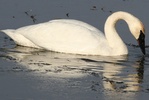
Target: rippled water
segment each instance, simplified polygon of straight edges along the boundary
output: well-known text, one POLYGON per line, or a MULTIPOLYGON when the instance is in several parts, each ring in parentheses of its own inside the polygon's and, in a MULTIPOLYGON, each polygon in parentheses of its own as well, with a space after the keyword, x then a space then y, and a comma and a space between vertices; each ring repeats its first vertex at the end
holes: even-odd
POLYGON ((0 89, 5 91, 1 91, 0 93, 4 99, 9 99, 11 98, 21 100, 31 99, 38 100, 47 100, 48 98, 53 99, 61 99, 70 100, 70 99, 74 100, 79 99, 79 100, 84 99, 90 100, 90 99, 94 100, 99 99, 108 99, 112 100, 123 99, 130 100, 145 97, 143 98, 147 98, 149 93, 149 78, 148 80, 149 72, 149 67, 148 69, 149 60, 148 55, 142 56, 140 49, 136 47, 128 46, 129 50, 129 55, 127 56, 110 57, 96 56, 86 56, 69 54, 59 53, 30 48, 22 47, 18 46, 16 47, 14 43, 8 38, 4 38, 1 40, 3 44, 0 50, 0 89), (5 95, 11 95, 8 97, 5 95))

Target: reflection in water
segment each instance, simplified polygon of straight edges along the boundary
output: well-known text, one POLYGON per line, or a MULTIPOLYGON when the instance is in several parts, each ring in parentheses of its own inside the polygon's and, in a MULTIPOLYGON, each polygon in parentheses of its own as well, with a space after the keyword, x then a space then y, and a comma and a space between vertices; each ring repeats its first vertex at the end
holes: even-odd
POLYGON ((138 62, 138 59, 134 65, 131 65, 132 63, 126 66, 127 65, 111 64, 106 64, 104 67, 104 74, 103 72, 104 79, 103 84, 105 89, 114 90, 123 92, 128 91, 138 91, 140 90, 140 86, 139 85, 142 81, 143 80, 144 66, 144 57, 141 57, 138 62))
POLYGON ((142 58, 136 62, 138 66, 136 66, 137 73, 138 79, 138 83, 139 83, 143 82, 143 78, 144 70, 144 62, 145 58, 144 57, 140 57, 142 58))
MULTIPOLYGON (((132 92, 139 91, 140 89, 140 84, 143 80, 144 68, 144 57, 129 58, 129 60, 127 56, 112 57, 92 56, 88 56, 76 55, 59 53, 39 50, 31 48, 18 47, 14 49, 4 50, 6 53, 5 52, 5 57, 11 59, 9 60, 14 60, 25 67, 26 68, 19 67, 21 68, 13 68, 13 70, 18 70, 22 71, 33 72, 48 76, 64 78, 74 78, 87 77, 88 75, 92 75, 96 77, 100 77, 101 81, 97 84, 102 84, 103 88, 103 91, 127 92, 132 92)), ((104 94, 110 97, 115 95, 112 93, 110 94, 104 94)), ((102 88, 98 88, 94 87, 95 88, 91 90, 97 90, 102 88)), ((4 56, 4 51, 3 54, 4 56)))

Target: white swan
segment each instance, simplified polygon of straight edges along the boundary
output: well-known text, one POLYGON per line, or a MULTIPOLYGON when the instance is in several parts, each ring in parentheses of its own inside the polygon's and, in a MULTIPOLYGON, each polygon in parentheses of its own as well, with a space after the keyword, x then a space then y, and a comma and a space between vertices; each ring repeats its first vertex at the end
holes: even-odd
POLYGON ((5 33, 9 36, 19 45, 32 47, 55 51, 57 52, 70 53, 76 54, 91 55, 115 56, 120 55, 127 55, 128 51, 126 46, 117 33, 115 29, 115 25, 117 21, 121 19, 125 21, 126 21, 133 36, 137 39, 143 53, 144 55, 145 53, 145 42, 144 40, 145 36, 144 31, 145 33, 144 27, 141 21, 137 18, 130 14, 126 12, 119 11, 114 13, 110 16, 108 18, 105 24, 105 35, 99 30, 96 28, 88 24, 81 21, 69 19, 67 19, 51 20, 51 21, 35 25, 32 25, 24 27, 15 30, 13 29, 0 30, 5 33))

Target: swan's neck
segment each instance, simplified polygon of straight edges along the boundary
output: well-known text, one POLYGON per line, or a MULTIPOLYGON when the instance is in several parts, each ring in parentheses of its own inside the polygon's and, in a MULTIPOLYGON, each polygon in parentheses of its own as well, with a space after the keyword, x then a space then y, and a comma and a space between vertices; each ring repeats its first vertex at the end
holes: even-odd
POLYGON ((130 20, 133 19, 133 16, 127 13, 122 12, 118 12, 116 13, 115 13, 108 17, 108 18, 105 24, 104 31, 105 31, 105 35, 109 44, 109 45, 113 50, 113 52, 121 55, 122 54, 128 54, 128 52, 127 48, 125 44, 120 37, 117 32, 115 28, 116 22, 121 19, 125 21, 127 21, 125 22, 129 25, 132 21, 130 20))

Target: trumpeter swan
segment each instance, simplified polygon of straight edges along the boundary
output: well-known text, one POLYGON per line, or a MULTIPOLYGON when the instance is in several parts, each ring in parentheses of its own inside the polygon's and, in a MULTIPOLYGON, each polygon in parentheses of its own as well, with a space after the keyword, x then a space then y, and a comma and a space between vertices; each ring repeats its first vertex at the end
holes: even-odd
POLYGON ((70 19, 64 19, 52 20, 48 22, 27 26, 21 28, 15 29, 10 29, 2 30, 0 31, 5 33, 9 36, 19 45, 31 47, 40 48, 53 51, 67 53, 79 54, 88 55, 98 55, 109 56, 126 55, 128 54, 128 50, 125 44, 120 37, 117 32, 115 28, 115 25, 117 21, 121 19, 125 21, 128 24, 130 31, 135 38, 138 42, 143 54, 145 54, 145 33, 144 26, 140 20, 134 16, 129 13, 121 11, 119 11, 114 13, 110 16, 108 18, 106 21, 104 31, 105 29, 105 35, 99 30, 96 28, 84 22, 76 20, 70 19))

